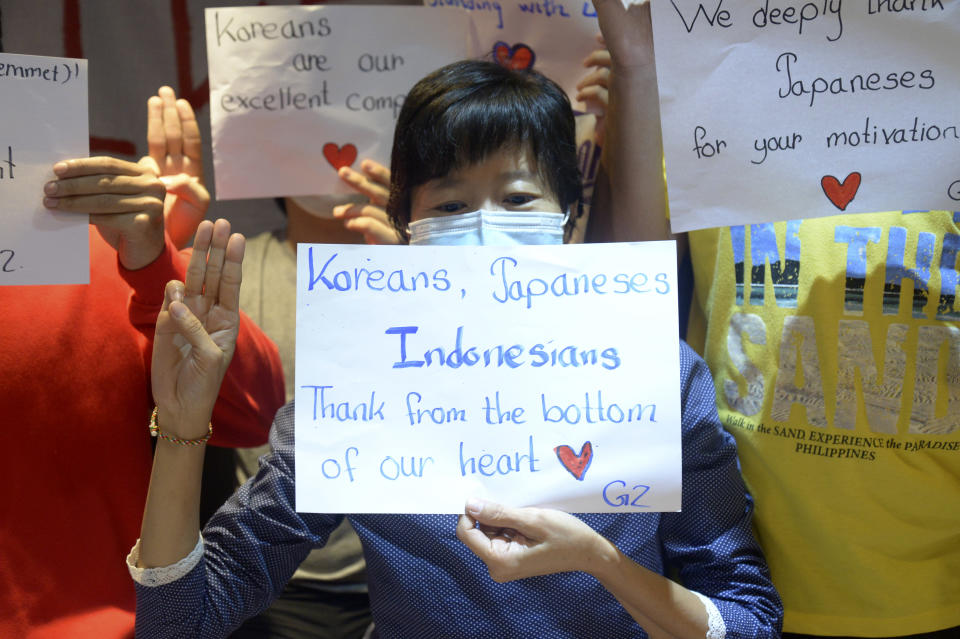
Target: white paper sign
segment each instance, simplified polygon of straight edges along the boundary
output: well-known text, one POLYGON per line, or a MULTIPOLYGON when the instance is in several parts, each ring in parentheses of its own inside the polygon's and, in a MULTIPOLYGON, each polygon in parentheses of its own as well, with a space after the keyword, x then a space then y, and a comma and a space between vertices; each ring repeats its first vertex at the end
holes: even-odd
POLYGON ((954 0, 863 0, 853 1, 752 0, 654 0, 652 9, 672 225, 674 231, 850 213, 908 209, 957 209, 960 199, 960 4, 954 0))
POLYGON ((467 56, 465 15, 427 12, 421 7, 267 7, 211 8, 205 11, 211 98, 210 102, 217 199, 353 192, 336 175, 338 167, 359 164, 358 159, 370 158, 388 166, 394 125, 406 92, 424 75, 448 63, 467 56))
POLYGON ((19 55, 0 53, 0 285, 85 284, 89 282, 88 216, 52 212, 42 206, 44 184, 55 177, 52 168, 57 161, 88 156, 87 60, 19 55))
POLYGON ((506 66, 520 69, 533 68, 555 81, 567 92, 572 102, 576 100, 576 84, 590 72, 582 64, 591 51, 601 48, 596 39, 599 27, 591 0, 424 0, 424 5, 429 8, 462 11, 470 15, 474 32, 471 41, 471 56, 494 60, 506 66))
POLYGON ((297 511, 349 513, 368 512, 461 513, 466 497, 484 497, 515 505, 542 505, 577 512, 679 511, 681 479, 679 369, 674 243, 501 247, 442 247, 299 245, 298 252, 296 391, 297 511))

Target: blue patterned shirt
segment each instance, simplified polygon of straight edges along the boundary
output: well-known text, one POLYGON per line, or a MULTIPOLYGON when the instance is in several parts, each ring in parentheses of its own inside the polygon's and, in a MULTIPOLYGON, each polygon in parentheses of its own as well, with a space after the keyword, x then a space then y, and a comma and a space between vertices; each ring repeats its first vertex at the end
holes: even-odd
MULTIPOLYGON (((372 612, 379 638, 454 637, 578 637, 595 638, 646 637, 645 633, 613 596, 591 576, 581 572, 563 573, 498 584, 490 578, 483 563, 455 537, 457 515, 407 515, 363 514, 349 517, 362 542, 366 559, 372 612)), ((720 612, 729 638, 780 637, 782 604, 770 580, 766 563, 751 531, 752 502, 742 482, 733 439, 721 428, 715 407, 714 385, 705 363, 683 342, 681 348, 683 487, 681 513, 577 514, 635 561, 658 573, 675 575, 687 587, 709 598, 720 612)), ((292 402, 279 411, 271 432, 272 453, 262 459, 260 471, 228 500, 203 530, 202 557, 184 576, 162 586, 137 585, 137 636, 143 639, 158 637, 222 637, 270 604, 311 549, 323 545, 343 515, 297 513, 294 509, 294 410, 292 402)))

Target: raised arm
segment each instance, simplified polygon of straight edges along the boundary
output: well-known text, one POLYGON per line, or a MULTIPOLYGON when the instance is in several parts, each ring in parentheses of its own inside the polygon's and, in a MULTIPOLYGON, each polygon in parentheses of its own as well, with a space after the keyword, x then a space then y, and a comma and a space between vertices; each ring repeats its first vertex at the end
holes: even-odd
POLYGON ((199 127, 191 105, 185 99, 177 99, 174 90, 164 85, 148 101, 148 121, 147 138, 149 154, 146 158, 166 188, 167 195, 164 201, 164 221, 167 233, 175 246, 179 249, 185 248, 193 236, 200 221, 204 219, 211 198, 204 184, 203 171, 202 142, 199 127))
MULTIPOLYGON (((589 241, 635 241, 673 239, 669 227, 663 169, 658 95, 649 2, 641 2, 624 9, 621 0, 594 0, 602 35, 609 53, 610 72, 607 81, 609 103, 605 119, 605 136, 601 165, 602 171, 597 183, 588 236, 589 241)), ((606 59, 592 61, 593 65, 601 67, 606 63, 606 59)))
POLYGON ((216 223, 204 222, 198 228, 185 282, 172 281, 167 284, 163 306, 157 318, 151 371, 158 437, 150 486, 142 523, 139 566, 144 567, 167 566, 186 556, 197 543, 199 531, 199 501, 204 451, 214 406, 222 381, 233 355, 239 329, 239 296, 244 239, 240 234, 230 235, 230 225, 225 219, 216 223))
POLYGON ((583 571, 593 576, 608 590, 651 637, 687 637, 701 639, 708 636, 709 616, 702 599, 682 586, 646 568, 620 552, 615 545, 572 515, 554 510, 535 508, 511 508, 488 502, 470 501, 458 524, 457 536, 487 565, 492 578, 499 582, 569 571, 583 571))
MULTIPOLYGON (((511 509, 484 502, 469 504, 458 525, 458 537, 486 563, 494 580, 503 581, 558 572, 583 571, 593 575, 652 637, 738 638, 773 639, 780 636, 783 606, 772 584, 766 562, 751 530, 752 502, 741 478, 733 438, 722 429, 716 410, 713 382, 706 364, 683 342, 680 351, 683 465, 682 512, 661 514, 658 529, 665 567, 678 569, 682 586, 641 566, 576 517, 557 511, 533 508, 511 509)), ((654 517, 653 513, 621 516, 654 517)))

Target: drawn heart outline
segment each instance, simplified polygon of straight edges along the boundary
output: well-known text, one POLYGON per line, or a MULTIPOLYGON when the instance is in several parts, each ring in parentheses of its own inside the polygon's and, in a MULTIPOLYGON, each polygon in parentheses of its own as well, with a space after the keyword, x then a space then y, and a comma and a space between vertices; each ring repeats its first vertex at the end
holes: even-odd
POLYGON ((357 149, 355 145, 351 143, 346 144, 341 147, 334 143, 330 142, 325 144, 322 148, 323 155, 332 167, 337 170, 345 166, 351 166, 357 158, 357 149))
POLYGON ((497 41, 493 47, 493 53, 495 61, 500 65, 504 67, 516 70, 524 70, 533 68, 536 57, 534 51, 527 45, 523 43, 518 43, 512 46, 507 43, 502 41, 497 41))
POLYGON ((579 481, 583 481, 584 476, 592 461, 593 455, 592 445, 590 441, 586 441, 582 446, 579 454, 576 454, 570 446, 566 445, 560 445, 554 448, 554 450, 560 462, 568 472, 569 472, 579 481))
POLYGON ((839 210, 843 211, 854 198, 860 186, 862 177, 860 173, 855 171, 849 174, 842 183, 835 177, 831 175, 823 176, 821 180, 821 188, 827 197, 839 210))

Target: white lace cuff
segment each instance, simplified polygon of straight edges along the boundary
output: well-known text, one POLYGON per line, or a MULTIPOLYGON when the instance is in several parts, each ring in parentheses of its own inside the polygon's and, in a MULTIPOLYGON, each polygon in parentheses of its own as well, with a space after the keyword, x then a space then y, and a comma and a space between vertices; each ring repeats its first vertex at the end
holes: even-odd
POLYGON ((132 579, 142 586, 154 587, 168 584, 177 580, 190 572, 199 562, 203 554, 203 538, 199 536, 198 542, 188 555, 174 564, 169 566, 153 568, 141 568, 137 567, 140 551, 140 539, 137 540, 127 557, 127 566, 132 579))
POLYGON ((695 591, 690 591, 699 598, 704 605, 708 616, 708 629, 706 635, 706 639, 725 639, 726 631, 725 623, 717 607, 711 599, 695 591))

